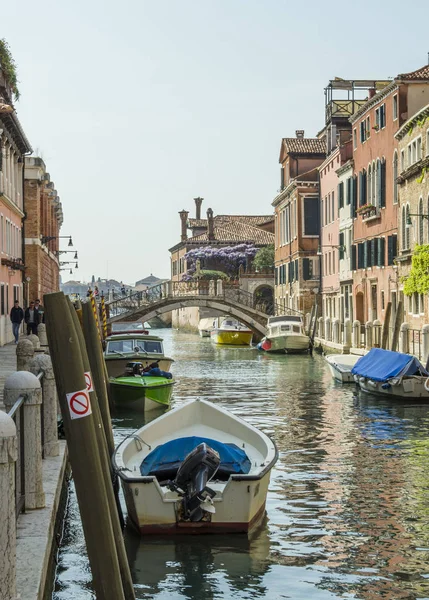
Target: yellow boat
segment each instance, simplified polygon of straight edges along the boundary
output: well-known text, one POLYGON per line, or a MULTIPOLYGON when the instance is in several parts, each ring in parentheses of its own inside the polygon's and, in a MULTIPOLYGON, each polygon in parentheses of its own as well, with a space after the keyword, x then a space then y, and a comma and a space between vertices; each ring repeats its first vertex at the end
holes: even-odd
POLYGON ((238 321, 229 318, 225 318, 220 324, 218 318, 213 329, 210 334, 211 340, 218 344, 239 346, 250 345, 252 340, 252 331, 244 326, 238 321))

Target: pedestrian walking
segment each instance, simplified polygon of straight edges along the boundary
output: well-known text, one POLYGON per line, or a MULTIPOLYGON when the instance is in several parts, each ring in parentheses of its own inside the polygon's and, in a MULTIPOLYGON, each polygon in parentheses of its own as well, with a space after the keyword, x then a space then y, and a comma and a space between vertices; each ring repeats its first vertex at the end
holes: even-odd
POLYGON ((12 325, 12 331, 15 339, 15 343, 18 344, 19 334, 19 330, 22 322, 24 318, 24 313, 23 309, 19 305, 19 301, 15 299, 14 305, 11 310, 10 314, 10 318, 12 325))
POLYGON ((45 311, 43 305, 41 305, 40 300, 41 299, 36 299, 35 302, 35 308, 38 312, 39 316, 39 324, 41 323, 45 323, 45 311))
POLYGON ((39 314, 35 306, 35 302, 31 300, 29 307, 25 310, 24 317, 25 322, 27 326, 27 335, 33 334, 37 335, 37 329, 39 322, 39 314))

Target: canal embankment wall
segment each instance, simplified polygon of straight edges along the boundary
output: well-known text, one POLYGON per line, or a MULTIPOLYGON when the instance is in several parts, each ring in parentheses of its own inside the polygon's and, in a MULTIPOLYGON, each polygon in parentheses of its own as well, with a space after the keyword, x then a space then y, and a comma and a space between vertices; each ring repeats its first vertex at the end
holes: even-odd
POLYGON ((171 312, 172 318, 171 323, 173 328, 176 329, 187 332, 198 332, 198 324, 201 319, 215 317, 222 315, 222 313, 218 311, 201 307, 186 307, 175 310, 171 312))
POLYGON ((58 439, 57 406, 56 386, 51 363, 47 350, 44 325, 40 325, 40 340, 36 335, 22 338, 17 345, 11 344, 0 347, 0 598, 12 600, 45 600, 51 597, 56 556, 67 498, 67 481, 69 472, 66 442, 58 439))

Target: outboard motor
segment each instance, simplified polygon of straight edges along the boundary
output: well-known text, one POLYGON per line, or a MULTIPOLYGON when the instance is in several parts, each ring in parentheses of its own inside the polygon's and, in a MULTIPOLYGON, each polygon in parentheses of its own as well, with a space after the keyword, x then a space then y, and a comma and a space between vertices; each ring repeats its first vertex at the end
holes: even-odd
POLYGON ((144 368, 142 363, 140 362, 128 362, 126 366, 125 371, 127 376, 136 375, 141 375, 143 371, 144 368))
POLYGON ((218 453, 205 443, 201 443, 191 452, 186 457, 180 466, 175 479, 170 486, 183 496, 182 505, 185 519, 195 522, 201 521, 206 512, 214 512, 214 507, 211 499, 216 495, 216 492, 206 486, 207 482, 214 476, 218 469, 220 464, 220 457, 218 453))

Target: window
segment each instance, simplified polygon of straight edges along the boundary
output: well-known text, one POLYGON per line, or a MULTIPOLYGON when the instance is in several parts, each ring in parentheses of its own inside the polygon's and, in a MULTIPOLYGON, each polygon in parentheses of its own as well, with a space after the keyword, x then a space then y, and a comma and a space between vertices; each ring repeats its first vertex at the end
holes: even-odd
POLYGON ((396 204, 398 203, 398 186, 397 182, 398 172, 398 155, 396 149, 395 151, 393 161, 393 203, 396 204))
POLYGON ((360 124, 360 141, 361 143, 365 142, 367 137, 366 134, 366 120, 363 120, 360 124))
POLYGON ((335 196, 334 192, 332 192, 331 197, 331 222, 334 222, 335 218, 335 196))
POLYGON ((368 167, 367 176, 367 195, 368 203, 371 204, 373 203, 372 194, 372 170, 371 163, 368 167))
POLYGON ((417 156, 416 157, 417 161, 420 161, 422 158, 422 138, 420 137, 416 139, 417 149, 417 153, 416 151, 417 156))
POLYGON ((420 245, 424 243, 424 228, 423 207, 423 200, 424 199, 420 198, 419 203, 419 207, 418 212, 420 216, 418 217, 419 219, 418 244, 419 243, 420 245))
POLYGON ((368 116, 366 120, 366 138, 367 140, 370 136, 370 116, 368 116))
POLYGON ((402 173, 405 169, 405 151, 403 150, 401 150, 401 171, 402 173))
POLYGON ((406 220, 405 231, 406 229, 405 242, 406 242, 405 249, 409 249, 410 247, 410 231, 411 227, 408 224, 410 217, 410 207, 408 203, 407 202, 405 216, 406 220))
POLYGON ((304 236, 318 236, 320 227, 319 226, 319 199, 316 197, 303 197, 303 224, 304 236))
POLYGON ((381 291, 381 309, 384 310, 385 308, 385 295, 384 291, 381 291))
POLYGON ((398 117, 398 95, 394 95, 393 98, 393 120, 396 120, 398 117))
POLYGON ((412 145, 410 144, 407 149, 408 150, 407 155, 408 156, 407 167, 411 166, 412 164, 412 145))
POLYGON ((384 128, 386 123, 385 110, 385 104, 384 104, 377 108, 375 112, 376 120, 376 129, 379 130, 384 128))
POLYGON ((353 145, 355 151, 357 147, 357 131, 355 128, 353 131, 353 145))
POLYGON ((403 251, 406 247, 406 231, 407 227, 406 222, 406 207, 404 206, 402 207, 401 216, 401 247, 403 251))

